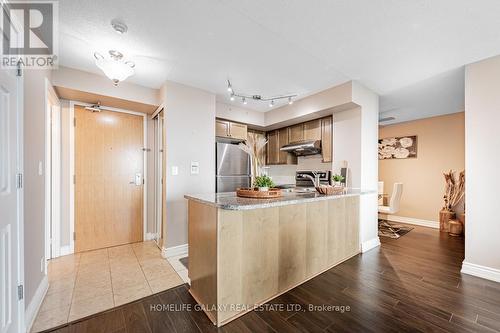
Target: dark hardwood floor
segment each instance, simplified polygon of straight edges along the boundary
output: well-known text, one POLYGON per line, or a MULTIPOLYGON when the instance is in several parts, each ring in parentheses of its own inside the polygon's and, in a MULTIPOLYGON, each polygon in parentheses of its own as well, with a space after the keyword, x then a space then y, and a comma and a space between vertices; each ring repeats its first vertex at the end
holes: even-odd
POLYGON ((382 247, 357 256, 275 299, 258 311, 254 311, 218 329, 212 325, 202 311, 185 311, 183 306, 195 306, 186 284, 138 301, 59 328, 55 332, 305 332, 500 332, 500 284, 469 276, 460 274, 461 263, 463 259, 464 243, 462 238, 453 238, 434 229, 416 227, 412 231, 397 240, 381 238, 382 247), (150 309, 162 304, 176 306, 172 311, 155 311, 150 309), (332 309, 309 309, 310 305, 334 305, 332 309), (280 303, 291 308, 279 311, 280 303))

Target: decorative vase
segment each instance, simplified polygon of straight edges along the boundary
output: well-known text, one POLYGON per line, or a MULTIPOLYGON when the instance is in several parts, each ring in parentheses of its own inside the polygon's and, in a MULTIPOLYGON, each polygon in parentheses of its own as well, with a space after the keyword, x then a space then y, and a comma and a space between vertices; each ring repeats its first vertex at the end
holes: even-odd
POLYGON ((448 224, 449 226, 449 235, 452 236, 459 236, 462 234, 463 230, 463 226, 461 222, 456 220, 450 220, 448 224))
POLYGON ((440 232, 449 232, 449 221, 455 218, 455 214, 453 211, 449 211, 449 210, 444 209, 440 211, 439 216, 440 228, 440 232))

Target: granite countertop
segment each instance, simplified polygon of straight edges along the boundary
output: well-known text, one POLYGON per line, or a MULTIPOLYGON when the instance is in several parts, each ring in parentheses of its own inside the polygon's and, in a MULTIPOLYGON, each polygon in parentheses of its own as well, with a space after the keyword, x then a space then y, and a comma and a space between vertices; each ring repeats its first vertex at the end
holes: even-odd
POLYGON ((346 189, 343 194, 329 195, 329 196, 320 194, 316 192, 308 193, 295 193, 293 192, 285 193, 279 198, 268 199, 238 198, 235 192, 221 193, 189 194, 184 196, 187 200, 192 200, 219 208, 229 210, 246 210, 281 206, 325 200, 331 200, 342 197, 376 193, 376 191, 362 191, 358 189, 346 189))

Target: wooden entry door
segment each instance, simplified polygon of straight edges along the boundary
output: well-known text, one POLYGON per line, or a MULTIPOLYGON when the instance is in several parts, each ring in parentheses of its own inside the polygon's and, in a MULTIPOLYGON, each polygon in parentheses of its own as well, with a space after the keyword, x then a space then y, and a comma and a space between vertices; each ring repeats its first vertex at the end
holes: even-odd
POLYGON ((94 112, 75 106, 75 252, 104 248, 143 240, 143 233, 144 159, 144 129, 143 116, 109 111, 94 112))

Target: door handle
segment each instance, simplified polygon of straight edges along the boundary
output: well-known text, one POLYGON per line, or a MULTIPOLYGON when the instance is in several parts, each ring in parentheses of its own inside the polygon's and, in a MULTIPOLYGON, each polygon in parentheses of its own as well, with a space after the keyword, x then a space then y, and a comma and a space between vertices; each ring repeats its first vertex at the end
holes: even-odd
POLYGON ((136 172, 134 181, 130 181, 129 184, 139 186, 143 185, 142 175, 141 173, 137 173, 136 172))

